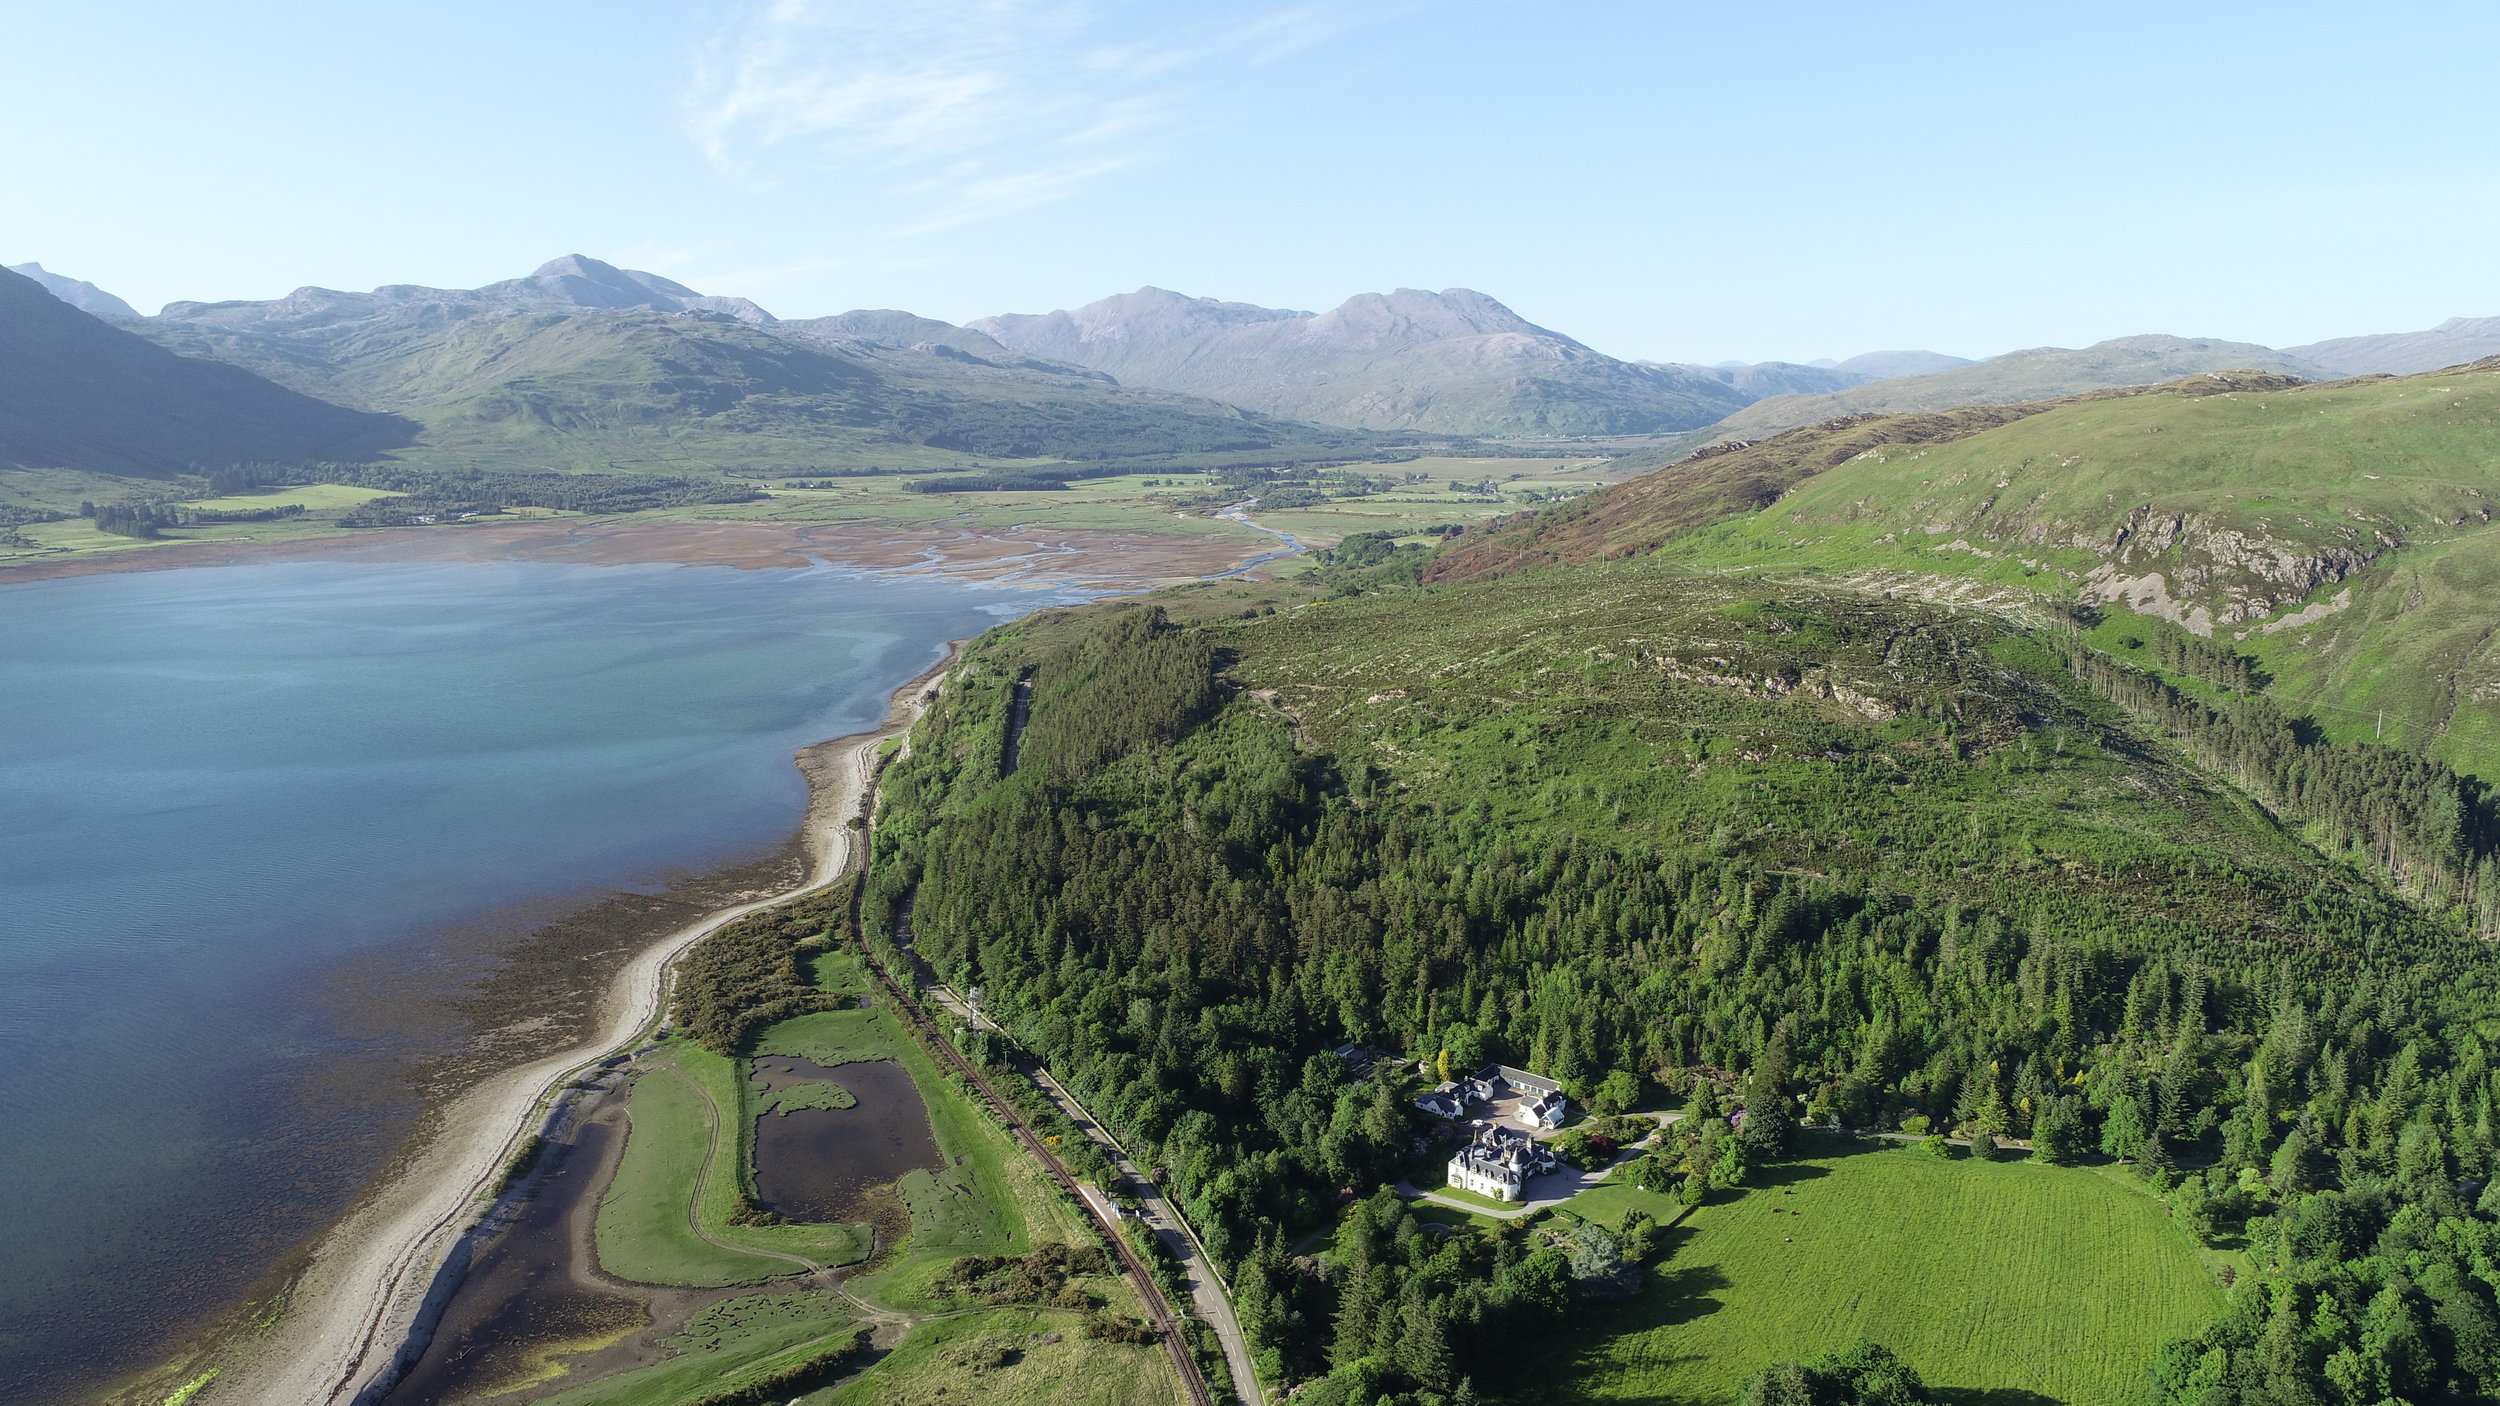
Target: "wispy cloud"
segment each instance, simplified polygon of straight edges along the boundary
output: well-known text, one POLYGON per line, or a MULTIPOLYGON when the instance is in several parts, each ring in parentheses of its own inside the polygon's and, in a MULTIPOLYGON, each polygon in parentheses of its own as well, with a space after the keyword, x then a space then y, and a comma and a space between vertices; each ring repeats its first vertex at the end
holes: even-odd
POLYGON ((1204 91, 1216 71, 1274 62, 1335 36, 1361 19, 1346 7, 1301 6, 1209 21, 1190 8, 1127 0, 937 0, 902 4, 849 0, 770 0, 701 49, 684 103, 685 130, 719 169, 757 185, 830 178, 854 182, 882 232, 907 237, 994 218, 1064 198, 1107 175, 1154 160, 1170 151, 1195 118, 1189 94, 1204 91))

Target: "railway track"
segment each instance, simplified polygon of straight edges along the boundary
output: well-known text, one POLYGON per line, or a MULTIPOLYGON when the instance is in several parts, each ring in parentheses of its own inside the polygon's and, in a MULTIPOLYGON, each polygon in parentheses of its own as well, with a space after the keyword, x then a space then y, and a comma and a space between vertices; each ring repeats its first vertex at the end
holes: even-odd
POLYGON ((1193 1406, 1216 1406, 1216 1397, 1187 1345, 1181 1318, 1116 1224, 1109 1222, 1085 1195, 1067 1167, 1045 1144, 1014 1105, 1001 1096, 982 1073, 959 1053, 921 1006, 897 982, 863 940, 858 947, 869 967, 933 1054, 943 1059, 979 1091, 1016 1137, 1085 1212, 1103 1234, 1161 1334, 1193 1406))

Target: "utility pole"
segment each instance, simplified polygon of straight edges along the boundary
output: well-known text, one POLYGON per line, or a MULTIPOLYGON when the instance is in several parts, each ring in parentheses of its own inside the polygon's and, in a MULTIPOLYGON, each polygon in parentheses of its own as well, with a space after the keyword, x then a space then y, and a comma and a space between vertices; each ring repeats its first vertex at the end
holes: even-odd
POLYGON ((2374 741, 2383 740, 2384 708, 2377 710, 2376 717, 2377 721, 2374 733, 2374 741))

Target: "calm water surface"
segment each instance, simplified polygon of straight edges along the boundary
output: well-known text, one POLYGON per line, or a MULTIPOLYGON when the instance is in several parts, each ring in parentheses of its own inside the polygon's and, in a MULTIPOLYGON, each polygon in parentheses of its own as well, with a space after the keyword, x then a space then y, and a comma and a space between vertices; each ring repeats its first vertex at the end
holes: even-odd
POLYGON ((322 1077, 390 1053, 387 1040, 338 1016, 340 976, 483 911, 764 851, 791 833, 806 798, 790 754, 804 744, 874 725, 890 691, 957 639, 1059 598, 1038 593, 807 570, 517 564, 399 565, 307 563, 107 575, 0 587, 0 1247, 0 1402, 56 1401, 78 1384, 143 1364, 167 1336, 233 1299, 343 1206, 416 1112, 393 1082, 322 1077))

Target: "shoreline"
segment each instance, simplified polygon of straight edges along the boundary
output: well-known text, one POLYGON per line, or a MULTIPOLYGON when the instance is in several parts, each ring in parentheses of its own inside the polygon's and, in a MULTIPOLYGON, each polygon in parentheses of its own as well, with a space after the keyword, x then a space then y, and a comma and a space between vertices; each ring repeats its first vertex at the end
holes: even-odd
MULTIPOLYGON (((878 726, 806 746, 794 757, 810 788, 798 841, 810 858, 801 883, 768 896, 722 906, 646 945, 609 977, 593 1035, 573 1048, 489 1075, 445 1104, 415 1147, 315 1241, 287 1289, 288 1311, 270 1334, 227 1363, 200 1400, 207 1403, 265 1403, 269 1406, 343 1406, 395 1377, 412 1333, 423 1326, 445 1267, 470 1229, 496 1206, 487 1192, 528 1136, 565 1111, 564 1087, 583 1069, 640 1040, 663 1015, 672 964, 684 951, 726 923, 839 881, 859 857, 850 819, 865 805, 879 747, 915 722, 968 641, 955 639, 938 661, 894 690, 878 726)), ((230 1352, 238 1340, 231 1332, 219 1335, 230 1352)))

